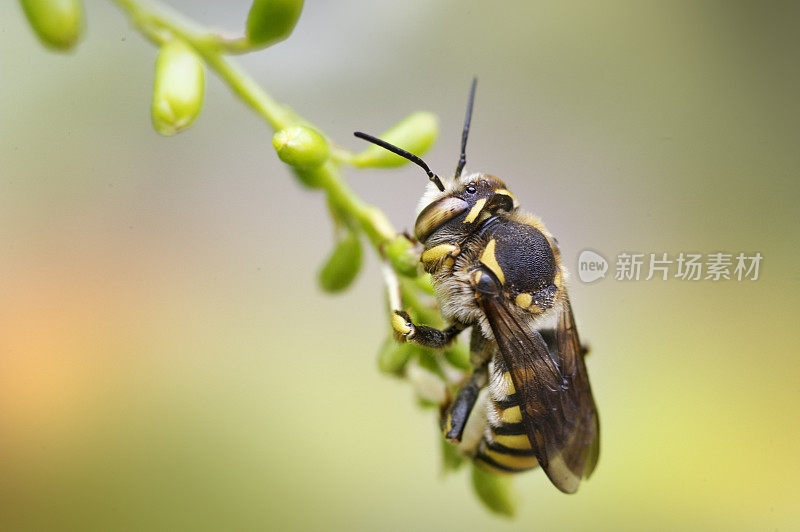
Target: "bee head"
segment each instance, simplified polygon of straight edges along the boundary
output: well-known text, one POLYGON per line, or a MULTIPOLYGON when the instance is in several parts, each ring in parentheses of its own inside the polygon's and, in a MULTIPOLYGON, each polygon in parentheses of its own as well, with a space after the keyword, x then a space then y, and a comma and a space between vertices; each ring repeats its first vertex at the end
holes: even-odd
POLYGON ((516 207, 514 198, 501 180, 488 174, 478 173, 459 176, 447 183, 444 192, 429 186, 420 202, 415 227, 415 237, 424 244, 433 233, 446 228, 451 232, 461 231, 470 232, 481 222, 500 211, 510 212, 516 207))
POLYGON ((421 158, 387 142, 362 132, 354 132, 355 136, 376 144, 419 165, 427 174, 430 182, 419 206, 415 229, 416 239, 423 243, 436 231, 446 227, 454 231, 468 231, 473 229, 476 225, 500 210, 511 211, 516 207, 514 199, 501 180, 492 176, 480 173, 462 176, 462 172, 466 162, 465 150, 470 126, 477 79, 473 78, 462 135, 460 158, 453 179, 444 181, 431 170, 421 158))

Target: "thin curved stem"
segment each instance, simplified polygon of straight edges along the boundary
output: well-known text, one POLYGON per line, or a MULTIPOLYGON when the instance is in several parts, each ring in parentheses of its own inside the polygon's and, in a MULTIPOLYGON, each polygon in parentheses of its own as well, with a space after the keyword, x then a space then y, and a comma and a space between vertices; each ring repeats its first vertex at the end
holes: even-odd
MULTIPOLYGON (((170 38, 180 38, 192 47, 205 62, 229 87, 243 102, 254 110, 276 131, 294 124, 312 124, 288 107, 276 101, 250 76, 224 55, 229 51, 225 39, 195 24, 169 8, 153 2, 140 0, 110 0, 126 12, 141 33, 158 46, 170 38)), ((352 153, 334 146, 332 160, 319 169, 319 184, 327 192, 330 202, 357 220, 379 253, 387 240, 397 237, 397 233, 383 213, 363 202, 345 183, 336 164, 351 161, 352 153)))

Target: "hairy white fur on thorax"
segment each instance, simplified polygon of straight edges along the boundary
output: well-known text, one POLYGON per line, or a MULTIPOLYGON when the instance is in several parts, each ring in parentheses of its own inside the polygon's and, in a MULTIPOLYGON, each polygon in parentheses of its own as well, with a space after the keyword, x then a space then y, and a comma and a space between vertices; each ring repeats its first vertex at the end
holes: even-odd
POLYGON ((478 324, 484 337, 490 340, 495 340, 484 311, 478 306, 474 291, 471 285, 468 272, 464 267, 459 267, 459 263, 467 262, 467 258, 463 255, 458 257, 455 265, 452 270, 443 268, 434 274, 433 281, 436 297, 439 302, 442 315, 446 320, 455 321, 468 324, 478 324))

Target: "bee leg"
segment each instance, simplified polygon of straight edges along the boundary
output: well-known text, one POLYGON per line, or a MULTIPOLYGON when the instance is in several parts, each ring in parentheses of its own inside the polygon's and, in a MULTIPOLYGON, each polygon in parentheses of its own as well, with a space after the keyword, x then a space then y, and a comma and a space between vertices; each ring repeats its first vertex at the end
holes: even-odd
POLYGON ((467 422, 474 407, 480 391, 488 382, 488 363, 492 356, 494 350, 492 344, 487 341, 480 332, 478 327, 473 328, 470 344, 471 362, 475 368, 469 379, 458 392, 443 421, 445 438, 454 443, 460 443, 467 422))
POLYGON ((460 443, 468 419, 478 398, 480 390, 485 386, 488 381, 488 371, 486 366, 475 370, 468 381, 462 386, 446 415, 443 428, 445 438, 452 443, 460 443))
MULTIPOLYGON (((556 351, 556 332, 554 328, 546 328, 544 329, 540 329, 539 332, 542 336, 549 350, 553 353, 556 351)), ((581 344, 581 355, 586 356, 590 351, 590 346, 587 344, 581 344)))
POLYGON ((554 328, 551 327, 547 328, 539 329, 539 332, 544 340, 546 344, 551 352, 555 350, 556 342, 556 332, 554 328))
POLYGON ((411 341, 423 346, 433 348, 442 348, 449 344, 458 334, 464 330, 465 326, 458 323, 452 325, 443 330, 423 325, 415 325, 411 320, 410 316, 405 311, 395 311, 392 320, 392 326, 399 340, 411 341))

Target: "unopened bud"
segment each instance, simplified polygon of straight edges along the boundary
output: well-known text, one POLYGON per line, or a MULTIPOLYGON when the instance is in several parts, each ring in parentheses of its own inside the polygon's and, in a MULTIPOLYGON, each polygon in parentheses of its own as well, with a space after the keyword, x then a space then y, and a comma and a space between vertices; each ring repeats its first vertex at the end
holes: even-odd
MULTIPOLYGON (((419 111, 411 114, 378 137, 419 157, 432 146, 438 136, 438 121, 437 116, 429 112, 419 111)), ((379 146, 372 144, 363 151, 355 155, 352 162, 357 167, 395 167, 400 166, 408 162, 405 158, 399 156, 379 146)))
POLYGON ((273 137, 273 145, 280 159, 285 163, 298 168, 313 168, 321 165, 329 158, 330 149, 327 141, 320 133, 306 126, 294 126, 278 131, 273 137))
POLYGON ((488 471, 477 465, 473 465, 472 472, 472 482, 474 490, 482 502, 486 505, 488 509, 495 513, 510 517, 514 516, 516 509, 516 500, 510 475, 502 475, 488 471))
POLYGON ((470 370, 472 366, 470 360, 470 356, 468 348, 462 343, 454 343, 444 350, 445 358, 451 366, 464 371, 470 370))
POLYGON ((463 465, 465 461, 464 457, 458 454, 457 446, 451 443, 444 438, 440 438, 441 442, 442 460, 442 470, 444 474, 458 470, 463 465))
POLYGON ((338 242, 320 272, 319 277, 319 283, 323 290, 330 292, 340 292, 350 286, 360 270, 362 259, 362 249, 358 235, 349 230, 346 235, 338 242))
POLYGON ((157 132, 163 135, 173 135, 191 125, 201 111, 204 94, 204 70, 201 60, 193 50, 181 40, 175 39, 164 44, 158 53, 155 64, 153 97, 151 111, 153 125, 157 132))
POLYGON ((416 277, 419 273, 419 256, 414 250, 414 245, 408 239, 401 235, 398 236, 388 241, 383 248, 384 254, 396 272, 407 277, 416 277))
POLYGON ((45 46, 59 50, 67 50, 75 44, 81 34, 83 23, 83 7, 80 0, 20 0, 24 12, 29 22, 40 40, 45 46))
POLYGON ((378 356, 378 366, 381 372, 392 374, 401 374, 414 351, 414 346, 409 343, 398 343, 394 338, 389 336, 382 346, 378 356))
POLYGON ((303 0, 255 0, 250 9, 246 24, 246 33, 249 43, 255 46, 267 46, 286 39, 292 32, 300 16, 303 6, 303 0))

